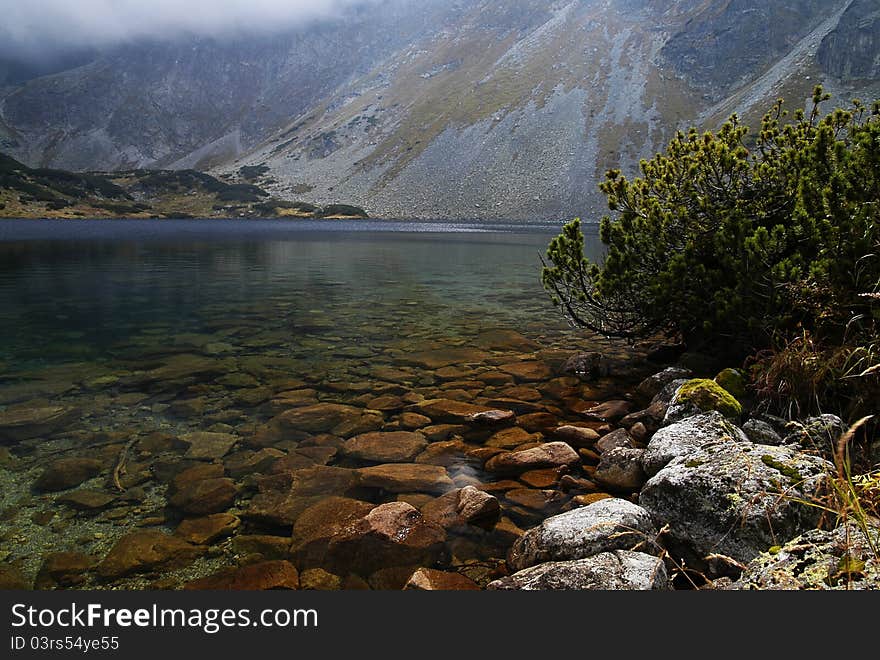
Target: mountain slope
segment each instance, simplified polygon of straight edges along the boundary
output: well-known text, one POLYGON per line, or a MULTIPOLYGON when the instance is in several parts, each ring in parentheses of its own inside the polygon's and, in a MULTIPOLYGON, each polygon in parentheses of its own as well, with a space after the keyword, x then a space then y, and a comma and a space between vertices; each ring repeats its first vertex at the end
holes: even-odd
POLYGON ((42 77, 0 93, 0 141, 26 162, 75 168, 200 167, 234 180, 244 171, 259 171, 257 183, 277 197, 326 204, 342 198, 369 209, 371 215, 401 217, 594 218, 605 209, 596 185, 608 167, 633 172, 640 158, 655 154, 676 129, 694 123, 713 128, 734 110, 754 125, 763 110, 780 94, 799 106, 820 81, 840 98, 880 95, 876 3, 869 0, 603 0, 518 0, 504 3, 481 0, 388 0, 373 10, 351 13, 345 20, 263 40, 223 44, 210 41, 164 48, 147 44, 119 49, 75 70, 42 77))

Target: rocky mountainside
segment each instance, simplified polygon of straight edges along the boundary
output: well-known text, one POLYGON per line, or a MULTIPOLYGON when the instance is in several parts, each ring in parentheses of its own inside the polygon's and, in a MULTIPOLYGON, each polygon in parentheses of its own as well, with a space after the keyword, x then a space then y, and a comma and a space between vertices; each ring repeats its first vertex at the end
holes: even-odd
POLYGON ((0 92, 0 147, 30 165, 75 169, 198 168, 235 180, 242 172, 261 171, 258 184, 278 198, 321 204, 343 199, 367 208, 371 215, 395 217, 594 218, 605 209, 596 185, 608 167, 634 171, 640 158, 655 154, 676 129, 692 124, 714 127, 734 110, 754 125, 765 108, 780 95, 800 106, 820 81, 839 99, 880 96, 880 13, 874 0, 521 0, 503 3, 484 0, 388 0, 349 12, 343 19, 261 39, 203 40, 176 45, 140 43, 101 53, 82 66, 6 86, 0 92))

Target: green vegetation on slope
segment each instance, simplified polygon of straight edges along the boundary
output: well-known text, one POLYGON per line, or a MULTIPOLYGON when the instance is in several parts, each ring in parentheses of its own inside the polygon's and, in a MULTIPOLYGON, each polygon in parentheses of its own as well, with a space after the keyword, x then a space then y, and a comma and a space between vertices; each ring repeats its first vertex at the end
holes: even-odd
POLYGON ((78 173, 49 169, 33 169, 0 152, 0 215, 7 217, 101 218, 124 217, 136 218, 231 217, 367 218, 367 213, 362 209, 345 205, 331 205, 323 209, 306 203, 272 199, 267 191, 251 183, 229 183, 195 170, 156 171, 152 170, 137 170, 108 174, 78 173))

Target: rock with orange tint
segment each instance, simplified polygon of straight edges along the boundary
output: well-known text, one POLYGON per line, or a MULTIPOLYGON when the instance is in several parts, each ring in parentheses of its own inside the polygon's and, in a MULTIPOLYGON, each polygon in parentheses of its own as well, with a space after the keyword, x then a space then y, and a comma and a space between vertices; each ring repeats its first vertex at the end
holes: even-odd
POLYGON ((359 485, 366 487, 378 488, 395 493, 412 493, 417 492, 442 493, 454 488, 454 484, 447 474, 446 469, 441 466, 422 464, 385 464, 357 470, 359 485))
POLYGON ((187 583, 184 587, 185 590, 246 591, 287 590, 294 590, 299 589, 299 574, 296 568, 289 562, 285 560, 274 560, 248 565, 235 569, 226 569, 207 577, 187 583))
POLYGON ((359 435, 345 442, 342 448, 342 452, 345 456, 366 462, 381 463, 411 463, 428 445, 426 438, 420 433, 404 431, 395 432, 376 432, 359 435))
POLYGON ((440 590, 451 591, 480 590, 479 586, 472 580, 458 573, 447 572, 425 568, 420 568, 411 576, 404 587, 405 590, 440 591, 440 590))
POLYGON ((189 564, 204 553, 204 547, 193 545, 183 539, 155 530, 141 530, 129 534, 119 539, 102 562, 98 566, 98 574, 105 579, 113 579, 136 573, 180 568, 189 564))
POLYGON ((518 474, 532 470, 561 467, 573 467, 580 463, 580 457, 568 444, 560 442, 551 442, 534 448, 521 451, 501 454, 490 459, 485 466, 486 470, 499 474, 518 474))

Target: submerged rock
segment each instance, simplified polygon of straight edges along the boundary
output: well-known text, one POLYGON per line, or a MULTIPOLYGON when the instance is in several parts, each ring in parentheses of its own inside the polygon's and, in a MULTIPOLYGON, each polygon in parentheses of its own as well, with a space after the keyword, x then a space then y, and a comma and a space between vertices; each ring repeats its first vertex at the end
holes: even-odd
POLYGON ((272 560, 244 566, 240 568, 225 569, 213 575, 187 583, 183 588, 187 590, 242 591, 287 590, 297 590, 300 585, 298 570, 287 560, 272 560))
POLYGON ((227 513, 217 513, 205 517, 183 520, 174 531, 175 535, 191 543, 198 545, 205 545, 210 544, 221 538, 231 535, 240 525, 240 520, 237 516, 227 513))
POLYGON ((103 468, 103 462, 88 458, 62 458, 54 461, 43 471, 34 484, 38 490, 54 492, 68 489, 79 485, 86 481, 99 475, 103 468))
POLYGON ((350 524, 330 539, 327 550, 326 565, 331 570, 343 569, 353 571, 361 575, 368 575, 378 570, 397 566, 432 565, 442 553, 446 535, 442 527, 426 520, 418 510, 405 502, 393 502, 375 507, 365 516, 350 524))
POLYGON ((362 468, 356 471, 359 485, 367 487, 378 488, 395 493, 421 492, 434 493, 442 493, 454 488, 454 484, 443 467, 425 464, 388 464, 362 468))
POLYGON ((435 423, 463 424, 467 425, 474 424, 482 424, 488 426, 506 426, 515 423, 515 414, 509 410, 501 410, 448 399, 431 399, 413 405, 412 410, 428 417, 435 423))
POLYGON ((604 552, 581 560, 545 563, 525 569, 505 578, 490 583, 487 588, 492 590, 669 590, 668 573, 662 560, 654 556, 638 552, 616 550, 612 552, 604 552))
POLYGON ((229 452, 238 440, 234 434, 205 432, 200 431, 181 435, 179 439, 189 447, 184 458, 202 460, 209 460, 220 459, 229 452))
POLYGON ((342 453, 347 456, 362 461, 378 463, 411 463, 428 445, 426 438, 420 433, 401 431, 396 432, 378 432, 363 434, 346 441, 342 448, 342 453))
POLYGON ((45 590, 57 587, 68 588, 74 588, 81 585, 87 580, 88 574, 95 566, 97 562, 97 558, 78 552, 59 552, 50 554, 45 557, 37 576, 35 583, 35 588, 45 590))
POLYGON ((604 499, 599 502, 548 518, 537 527, 526 532, 512 547, 508 556, 508 565, 515 571, 548 561, 560 561, 580 559, 612 550, 641 550, 654 551, 657 530, 649 512, 639 506, 622 499, 604 499))
POLYGON ((0 442, 17 442, 23 440, 47 435, 64 428, 78 416, 78 409, 66 406, 42 406, 38 407, 17 407, 10 410, 0 411, 0 442))
POLYGON ((102 562, 98 566, 97 572, 102 578, 111 579, 122 577, 134 573, 148 572, 161 569, 166 570, 186 566, 205 552, 202 546, 195 546, 181 539, 156 530, 141 530, 129 534, 119 539, 102 562))
POLYGON ((580 463, 580 457, 568 444, 561 442, 551 442, 534 448, 516 452, 504 453, 490 459, 485 466, 486 470, 499 474, 516 474, 537 469, 559 467, 563 466, 572 467, 580 463))
POLYGON ((463 488, 449 492, 438 498, 432 500, 420 508, 424 517, 446 529, 461 529, 470 525, 490 530, 499 521, 501 512, 499 501, 493 496, 472 486, 467 486, 463 488))

